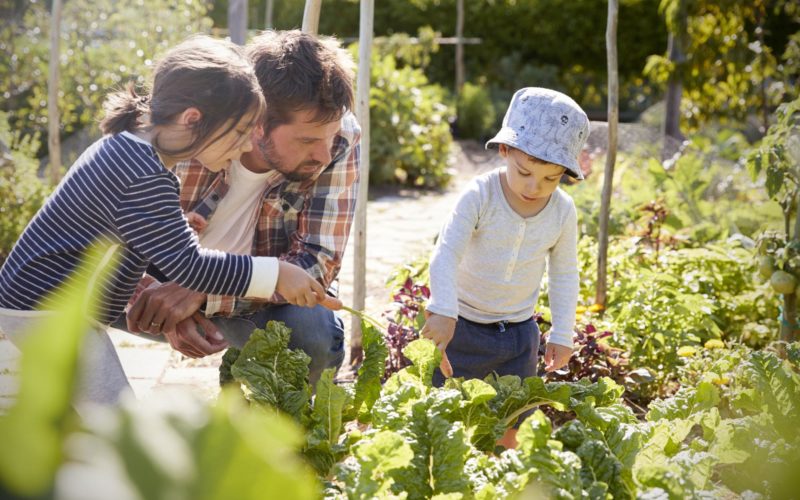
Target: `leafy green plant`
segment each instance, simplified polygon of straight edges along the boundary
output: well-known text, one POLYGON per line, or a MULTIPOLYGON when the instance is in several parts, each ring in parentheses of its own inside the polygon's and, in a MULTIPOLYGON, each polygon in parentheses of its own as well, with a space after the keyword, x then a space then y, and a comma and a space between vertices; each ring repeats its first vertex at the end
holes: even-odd
POLYGON ((462 138, 483 139, 492 133, 495 125, 497 113, 484 81, 474 84, 466 82, 461 89, 457 99, 456 108, 456 134, 462 138))
MULTIPOLYGON (((106 95, 111 89, 124 86, 129 80, 143 86, 155 59, 162 51, 194 33, 210 31, 211 21, 206 16, 208 5, 204 0, 191 0, 170 4, 154 0, 89 1, 77 0, 64 3, 62 15, 60 70, 59 109, 61 116, 60 129, 64 138, 87 127, 94 128, 106 95)), ((48 6, 42 2, 17 2, 0 31, 0 43, 4 50, 0 51, 0 94, 5 99, 1 109, 10 114, 12 126, 27 135, 47 135, 47 87, 50 15, 48 6)), ((42 156, 44 151, 36 151, 37 156, 42 156)))
POLYGON ((48 185, 37 176, 38 162, 33 159, 38 148, 36 137, 23 136, 18 132, 12 132, 5 113, 0 112, 0 266, 5 261, 19 236, 41 206, 50 189, 48 185))
MULTIPOLYGON (((445 186, 450 179, 449 166, 452 138, 449 128, 453 110, 446 103, 446 91, 438 85, 431 84, 421 70, 407 65, 403 66, 391 54, 383 55, 373 50, 371 66, 370 113, 371 135, 370 168, 370 182, 377 184, 395 184, 432 188, 445 186)), ((351 49, 355 54, 357 50, 355 43, 351 49)))
MULTIPOLYGON (((250 499, 288 497, 302 500, 321 497, 321 486, 298 452, 306 441, 298 426, 285 416, 248 410, 239 395, 227 388, 214 406, 182 391, 167 391, 141 402, 128 393, 117 408, 83 405, 74 413, 74 389, 78 374, 81 340, 91 327, 89 321, 94 297, 115 264, 105 247, 91 250, 85 262, 64 287, 70 292, 55 293, 47 308, 51 313, 36 330, 29 333, 22 347, 20 392, 8 414, 0 416, 0 497, 7 498, 84 498, 88 491, 101 498, 222 500, 232 498, 250 499)), ((321 410, 312 416, 324 419, 321 410)))
POLYGON ((784 222, 783 233, 765 233, 761 235, 759 249, 759 271, 763 278, 769 277, 772 288, 783 296, 783 311, 781 321, 781 339, 792 340, 800 329, 797 311, 797 281, 800 276, 800 178, 800 97, 792 102, 781 105, 777 112, 777 122, 771 127, 758 148, 748 157, 748 166, 751 174, 755 179, 764 171, 766 179, 765 186, 769 196, 779 202, 783 210, 784 222))

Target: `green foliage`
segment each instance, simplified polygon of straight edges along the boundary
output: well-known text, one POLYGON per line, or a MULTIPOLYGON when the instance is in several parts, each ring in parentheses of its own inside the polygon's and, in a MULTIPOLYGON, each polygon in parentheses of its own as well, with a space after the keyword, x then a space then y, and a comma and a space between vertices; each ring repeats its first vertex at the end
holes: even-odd
MULTIPOLYGON (((378 51, 373 51, 371 66, 370 113, 371 138, 370 157, 370 182, 377 184, 397 184, 432 188, 445 186, 450 176, 448 169, 450 148, 452 141, 449 126, 453 111, 446 103, 446 92, 440 86, 430 83, 422 71, 410 66, 402 66, 393 55, 396 50, 389 54, 382 54, 378 51)), ((357 44, 350 49, 357 54, 357 44)))
MULTIPOLYGON (((467 44, 464 48, 467 79, 474 82, 485 76, 496 106, 504 110, 512 93, 522 86, 549 86, 564 91, 588 108, 605 110, 606 75, 605 29, 607 10, 606 4, 589 0, 499 0, 487 2, 464 2, 464 37, 481 39, 479 44, 467 44)), ((639 76, 647 56, 663 49, 666 30, 658 15, 658 0, 622 0, 619 11, 619 46, 627 48, 619 53, 621 80, 620 102, 624 110, 642 110, 654 97, 639 76)), ((389 0, 375 3, 374 29, 377 36, 416 32, 420 26, 431 26, 447 37, 455 36, 456 0, 389 0)), ((351 0, 325 0, 320 21, 320 32, 346 37, 358 37, 358 2, 351 0)), ((454 88, 454 45, 443 45, 439 51, 431 56, 431 64, 424 70, 431 80, 448 88, 454 88)), ((295 0, 275 3, 275 25, 280 28, 297 27, 302 19, 304 2, 295 0)), ((224 4, 215 3, 220 23, 225 19, 224 4)), ((254 25, 258 26, 263 18, 263 8, 259 7, 254 25)))
MULTIPOLYGON (((783 211, 784 223, 783 234, 764 232, 759 239, 759 253, 761 259, 768 259, 767 271, 774 271, 769 277, 772 288, 783 295, 783 309, 781 329, 781 339, 786 340, 793 339, 800 327, 797 320, 796 306, 797 302, 796 282, 800 272, 800 185, 800 97, 792 102, 781 105, 777 111, 777 120, 756 150, 748 157, 748 167, 752 176, 756 178, 763 172, 766 178, 765 185, 768 195, 779 203, 783 211)), ((763 277, 767 278, 767 273, 760 269, 763 277)))
POLYGON ((0 266, 8 256, 15 242, 43 203, 49 191, 49 186, 37 177, 38 162, 33 159, 38 148, 38 142, 35 137, 24 136, 19 132, 12 132, 7 120, 7 114, 0 111, 0 266))
POLYGON ((491 134, 496 121, 497 113, 485 84, 474 84, 467 82, 462 88, 457 100, 457 119, 456 123, 458 135, 463 138, 483 139, 491 134))
POLYGON ((90 250, 84 263, 70 277, 63 287, 77 292, 65 295, 52 294, 47 300, 52 313, 42 318, 33 331, 27 333, 22 349, 20 390, 15 404, 7 415, 0 415, 0 439, 5 444, 0 450, 0 493, 6 491, 29 497, 42 495, 51 489, 55 473, 63 458, 62 442, 76 426, 75 415, 72 411, 73 392, 78 376, 78 364, 80 347, 90 325, 91 316, 96 306, 98 290, 102 288, 114 265, 113 247, 97 247, 90 250))
POLYGON ((779 19, 785 15, 783 5, 791 2, 773 2, 765 0, 742 2, 737 0, 711 1, 661 0, 659 9, 665 17, 667 28, 682 49, 682 59, 672 62, 665 56, 650 56, 645 67, 645 74, 654 81, 663 84, 674 74, 678 75, 683 87, 682 114, 692 131, 716 117, 726 124, 731 120, 743 122, 749 113, 758 113, 781 102, 785 94, 793 95, 791 75, 786 77, 782 85, 770 85, 770 82, 781 77, 781 68, 772 47, 763 36, 772 18, 779 19))
MULTIPOLYGON (((205 17, 208 3, 204 0, 189 0, 174 4, 153 0, 92 1, 77 0, 64 3, 62 14, 59 106, 62 135, 67 136, 93 124, 101 115, 101 106, 109 89, 122 87, 127 81, 134 81, 141 86, 145 85, 153 61, 162 51, 194 33, 210 31, 211 21, 205 17)), ((2 110, 10 112, 12 125, 27 135, 38 134, 47 135, 47 87, 50 15, 45 2, 26 2, 16 7, 0 31, 0 81, 0 93, 4 98, 2 110)))
POLYGON ((704 492, 718 496, 726 492, 740 494, 745 491, 774 498, 782 498, 795 487, 797 479, 791 475, 798 465, 796 424, 800 398, 800 379, 797 375, 798 365, 782 359, 770 351, 752 352, 744 347, 731 350, 720 350, 711 362, 697 365, 701 382, 695 385, 685 385, 674 398, 652 404, 648 418, 648 437, 639 452, 634 468, 634 477, 643 488, 658 488, 676 497, 697 496, 704 492))
MULTIPOLYGON (((385 370, 386 357, 388 356, 388 349, 380 331, 372 324, 362 318, 361 325, 363 349, 365 354, 363 362, 359 368, 355 388, 354 400, 352 404, 350 418, 358 417, 363 404, 370 409, 380 395, 381 385, 385 370)), ((369 418, 369 412, 359 417, 365 419, 369 418)))
POLYGON ((748 156, 747 165, 751 176, 756 180, 763 172, 765 176, 765 186, 769 197, 777 200, 783 208, 787 224, 791 219, 792 214, 797 214, 796 200, 800 191, 800 97, 792 102, 781 105, 776 112, 777 122, 773 125, 758 147, 748 156))
POLYGON ((96 292, 114 262, 107 251, 95 248, 67 285, 71 293, 58 295, 47 309, 53 312, 36 331, 31 332, 23 347, 21 383, 17 401, 8 414, 0 417, 0 496, 18 498, 84 498, 89 487, 98 496, 106 498, 189 499, 219 500, 231 498, 249 499, 286 497, 300 499, 320 498, 320 484, 302 461, 297 451, 303 442, 303 436, 294 423, 279 414, 247 410, 240 395, 225 390, 214 407, 183 392, 166 392, 142 402, 126 394, 118 408, 80 406, 80 416, 72 411, 81 340, 91 326, 86 314, 96 292))
MULTIPOLYGON (((660 245, 697 246, 739 233, 753 239, 764 229, 780 227, 779 207, 766 196, 758 183, 750 179, 740 158, 750 153, 751 148, 742 134, 729 129, 708 127, 704 132, 693 135, 679 153, 665 162, 656 159, 658 152, 644 149, 620 156, 614 182, 615 190, 610 216, 610 236, 636 234, 648 237, 654 243, 648 226, 653 222, 660 224, 660 245), (648 207, 653 201, 666 210, 665 218, 655 221, 648 207)), ((583 183, 573 188, 572 193, 580 214, 588 214, 580 220, 585 234, 597 235, 596 217, 587 215, 598 212, 602 176, 592 176, 583 183)))
POLYGON ((255 329, 231 368, 229 373, 246 388, 245 395, 248 400, 261 406, 278 410, 292 417, 299 423, 304 424, 309 420, 309 402, 311 398, 311 391, 308 381, 308 365, 310 358, 301 350, 291 350, 287 348, 291 330, 281 322, 269 321, 264 329, 255 329))

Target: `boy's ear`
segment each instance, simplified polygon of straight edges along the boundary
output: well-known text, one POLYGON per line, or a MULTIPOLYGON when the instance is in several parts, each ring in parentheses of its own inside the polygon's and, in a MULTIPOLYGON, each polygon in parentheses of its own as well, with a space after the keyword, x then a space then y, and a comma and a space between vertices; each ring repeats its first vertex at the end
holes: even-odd
POLYGON ((203 117, 202 113, 198 108, 194 107, 190 107, 185 110, 180 114, 178 119, 178 123, 182 125, 193 125, 200 121, 203 117))
POLYGON ((509 152, 509 148, 506 144, 502 143, 501 143, 499 144, 498 145, 498 151, 502 158, 507 158, 509 152))

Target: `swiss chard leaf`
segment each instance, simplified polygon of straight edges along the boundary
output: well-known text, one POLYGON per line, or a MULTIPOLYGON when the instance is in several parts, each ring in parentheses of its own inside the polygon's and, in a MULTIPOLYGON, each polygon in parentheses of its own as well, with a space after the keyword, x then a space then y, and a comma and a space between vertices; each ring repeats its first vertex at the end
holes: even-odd
POLYGON ((334 464, 344 452, 344 447, 337 444, 342 430, 342 412, 347 403, 348 395, 345 389, 334 384, 334 369, 326 369, 317 383, 312 414, 312 426, 307 435, 307 442, 303 452, 309 462, 321 477, 327 477, 334 464))
POLYGON ((231 368, 231 375, 246 387, 245 396, 252 402, 277 409, 291 416, 297 421, 305 425, 309 416, 311 391, 307 381, 309 357, 303 351, 288 349, 288 343, 291 330, 280 322, 270 321, 264 329, 256 329, 244 346, 240 355, 231 368))
POLYGON ((362 319, 361 324, 363 348, 365 355, 364 360, 358 371, 358 375, 355 385, 355 395, 352 406, 348 409, 347 414, 348 419, 353 419, 357 417, 362 421, 366 422, 369 417, 369 411, 380 395, 381 389, 381 381, 384 375, 386 360, 388 353, 388 348, 381 332, 370 323, 362 319))

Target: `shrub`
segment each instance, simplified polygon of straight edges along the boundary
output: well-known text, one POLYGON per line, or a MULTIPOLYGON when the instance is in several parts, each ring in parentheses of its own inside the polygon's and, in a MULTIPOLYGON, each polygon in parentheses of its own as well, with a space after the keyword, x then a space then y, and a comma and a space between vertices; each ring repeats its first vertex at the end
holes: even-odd
POLYGON ((456 124, 457 135, 462 138, 483 139, 492 132, 495 123, 497 112, 493 104, 489 93, 485 85, 468 83, 465 83, 457 100, 457 119, 456 124))
MULTIPOLYGON (((130 81, 143 86, 155 59, 160 53, 193 33, 210 31, 212 21, 206 17, 207 3, 203 0, 187 0, 177 3, 168 3, 156 0, 75 0, 64 3, 62 18, 59 91, 60 129, 64 137, 88 127, 96 127, 95 121, 101 114, 103 101, 109 91, 130 81)), ((0 82, 0 94, 5 99, 0 104, 0 110, 8 111, 11 125, 29 135, 37 133, 47 136, 47 87, 50 15, 47 2, 9 2, 15 5, 0 29, 0 82)), ((36 157, 44 156, 47 145, 44 140, 36 157)))
POLYGON ((33 216, 42 204, 49 190, 49 186, 36 176, 38 163, 32 158, 39 145, 37 138, 12 132, 5 113, 0 112, 0 265, 4 262, 17 239, 33 216))
MULTIPOLYGON (((446 92, 441 86, 430 84, 422 70, 407 66, 401 67, 392 54, 383 55, 373 52, 371 68, 370 113, 371 140, 370 151, 370 183, 375 184, 396 184, 420 187, 437 188, 446 185, 450 177, 448 170, 452 138, 449 128, 449 123, 453 113, 452 107, 446 104, 446 92)), ((350 50, 357 51, 355 43, 350 50)))

